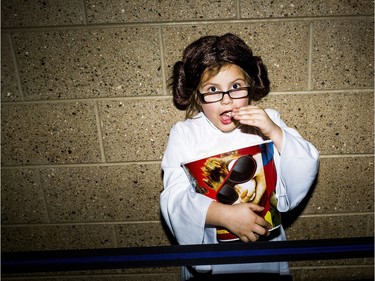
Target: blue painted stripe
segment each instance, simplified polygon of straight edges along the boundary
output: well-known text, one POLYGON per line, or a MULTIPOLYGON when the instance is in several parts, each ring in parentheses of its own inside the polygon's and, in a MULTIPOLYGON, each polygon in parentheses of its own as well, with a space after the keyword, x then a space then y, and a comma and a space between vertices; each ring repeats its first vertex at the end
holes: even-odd
POLYGON ((295 255, 299 255, 339 253, 374 251, 373 244, 365 244, 363 245, 329 246, 290 248, 262 249, 258 250, 254 249, 244 250, 218 251, 168 253, 123 255, 105 256, 66 257, 32 258, 29 259, 21 258, 14 261, 10 260, 3 261, 3 266, 26 265, 30 266, 45 265, 51 265, 55 264, 59 265, 68 264, 95 264, 136 262, 159 261, 169 261, 178 260, 182 261, 186 260, 197 259, 201 260, 208 259, 217 259, 249 257, 262 257, 295 255))

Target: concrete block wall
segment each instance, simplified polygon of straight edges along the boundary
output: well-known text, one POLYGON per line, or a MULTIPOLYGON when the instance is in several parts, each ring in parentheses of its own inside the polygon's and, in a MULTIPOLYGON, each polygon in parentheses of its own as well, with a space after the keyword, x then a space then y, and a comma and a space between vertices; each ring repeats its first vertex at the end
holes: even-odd
MULTIPOLYGON (((3 251, 17 251, 152 246, 172 244, 161 221, 159 210, 159 195, 162 189, 160 163, 171 125, 184 118, 184 113, 174 108, 167 85, 173 63, 179 59, 185 46, 202 35, 230 32, 240 35, 267 64, 272 85, 272 93, 259 104, 278 110, 287 124, 298 129, 302 135, 316 145, 321 154, 321 170, 310 195, 298 209, 284 216, 288 239, 308 239, 374 236, 374 79, 373 0, 315 0, 307 1, 275 0, 168 1, 74 0, 14 1, 6 0, 1 2, 1 166, 1 242, 3 251)), ((291 268, 295 280, 351 280, 373 278, 373 258, 340 260, 291 262, 291 268)), ((19 280, 179 280, 178 268, 143 269, 53 273, 16 277, 19 280)), ((14 276, 3 276, 4 280, 13 280, 14 276)))

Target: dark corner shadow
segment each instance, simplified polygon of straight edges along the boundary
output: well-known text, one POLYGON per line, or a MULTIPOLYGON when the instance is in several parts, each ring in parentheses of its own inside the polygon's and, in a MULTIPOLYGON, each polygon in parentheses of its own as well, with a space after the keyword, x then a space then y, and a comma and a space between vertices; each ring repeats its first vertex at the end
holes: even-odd
POLYGON ((289 212, 281 213, 281 219, 284 229, 286 229, 292 225, 302 213, 306 207, 316 187, 318 181, 319 173, 318 173, 312 185, 309 190, 309 191, 305 197, 297 207, 290 211, 289 212))

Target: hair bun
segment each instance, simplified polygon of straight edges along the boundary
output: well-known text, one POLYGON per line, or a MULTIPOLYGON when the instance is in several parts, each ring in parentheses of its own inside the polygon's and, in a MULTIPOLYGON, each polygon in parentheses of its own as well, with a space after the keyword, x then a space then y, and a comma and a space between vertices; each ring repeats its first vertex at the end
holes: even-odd
POLYGON ((181 110, 184 110, 189 106, 191 93, 186 91, 187 86, 186 85, 186 76, 184 67, 184 63, 181 61, 177 61, 179 62, 176 62, 173 68, 173 75, 171 84, 173 92, 173 101, 176 107, 181 110))
POLYGON ((252 99, 257 101, 258 100, 259 100, 268 94, 270 90, 270 81, 269 81, 267 69, 262 60, 260 56, 253 56, 257 69, 257 74, 252 77, 254 80, 254 86, 252 90, 252 99))

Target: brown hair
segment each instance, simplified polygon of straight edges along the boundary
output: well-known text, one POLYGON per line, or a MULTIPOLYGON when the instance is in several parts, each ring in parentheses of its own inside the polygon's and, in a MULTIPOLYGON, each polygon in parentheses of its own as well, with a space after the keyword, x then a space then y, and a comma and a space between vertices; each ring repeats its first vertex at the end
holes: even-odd
POLYGON ((183 53, 182 61, 176 62, 173 69, 173 74, 171 78, 171 85, 173 93, 173 100, 175 105, 178 109, 187 111, 187 117, 192 117, 193 113, 201 111, 200 103, 198 99, 197 89, 204 71, 209 68, 219 70, 225 65, 234 64, 240 67, 249 78, 250 92, 250 100, 259 100, 268 94, 270 90, 270 83, 268 78, 267 69, 260 57, 254 56, 252 51, 242 39, 232 33, 228 33, 221 36, 205 36, 200 38, 187 46, 183 53))

